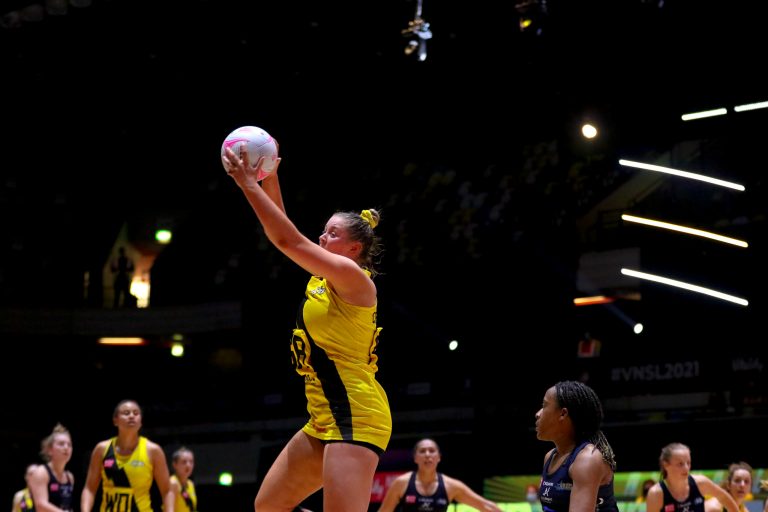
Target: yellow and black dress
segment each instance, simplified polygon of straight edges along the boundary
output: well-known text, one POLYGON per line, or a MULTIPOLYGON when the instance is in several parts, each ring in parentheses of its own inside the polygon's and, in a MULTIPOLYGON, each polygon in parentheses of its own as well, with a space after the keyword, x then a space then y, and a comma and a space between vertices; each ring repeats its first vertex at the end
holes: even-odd
POLYGON ((22 498, 19 504, 19 509, 23 512, 35 512, 35 508, 31 493, 29 488, 24 488, 23 491, 22 498))
POLYGON ((376 324, 376 306, 364 307, 347 304, 332 290, 324 278, 313 276, 309 281, 299 312, 291 343, 292 357, 296 370, 304 379, 310 419, 302 431, 323 441, 344 441, 367 445, 380 453, 385 450, 390 439, 392 426, 390 409, 385 391, 376 379, 377 361, 376 348, 380 331, 376 324))
POLYGON ((181 490, 177 496, 175 501, 174 512, 197 512, 197 498, 194 484, 191 480, 187 480, 186 485, 182 485, 177 476, 175 475, 170 476, 171 484, 178 483, 181 490))
POLYGON ((102 491, 101 512, 153 512, 150 493, 154 478, 153 467, 148 454, 146 437, 140 437, 137 446, 130 455, 122 456, 117 454, 115 450, 116 438, 112 438, 104 454, 102 466, 102 491))

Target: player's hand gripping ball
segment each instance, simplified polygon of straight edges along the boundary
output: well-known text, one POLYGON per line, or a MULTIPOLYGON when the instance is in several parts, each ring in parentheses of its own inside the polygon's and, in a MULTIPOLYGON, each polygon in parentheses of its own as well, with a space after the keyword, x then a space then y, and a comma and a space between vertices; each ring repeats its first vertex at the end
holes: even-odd
POLYGON ((225 159, 225 149, 230 148, 239 157, 241 147, 244 146, 247 152, 251 166, 256 164, 263 157, 261 168, 257 176, 257 181, 271 175, 276 170, 278 162, 278 148, 275 139, 267 132, 263 129, 255 126, 243 126, 232 131, 226 138, 221 147, 221 156, 225 159))

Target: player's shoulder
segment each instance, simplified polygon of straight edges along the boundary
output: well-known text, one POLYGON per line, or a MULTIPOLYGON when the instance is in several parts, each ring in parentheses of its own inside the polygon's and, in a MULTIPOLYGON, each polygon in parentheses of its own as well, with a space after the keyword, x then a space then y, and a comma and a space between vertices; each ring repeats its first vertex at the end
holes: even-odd
POLYGON ((395 478, 396 479, 392 482, 408 482, 413 474, 414 474, 414 471, 409 471, 404 473, 395 478))
POLYGON ((444 484, 446 488, 449 492, 455 489, 459 489, 467 487, 465 483, 458 479, 442 473, 441 474, 444 484))
POLYGON ((398 494, 399 496, 403 495, 407 487, 413 473, 414 472, 410 471, 399 475, 390 482, 389 487, 389 492, 393 492, 398 494))
POLYGON ((655 496, 661 496, 663 495, 663 491, 660 483, 656 482, 653 486, 651 486, 648 492, 648 496, 650 497, 655 496))

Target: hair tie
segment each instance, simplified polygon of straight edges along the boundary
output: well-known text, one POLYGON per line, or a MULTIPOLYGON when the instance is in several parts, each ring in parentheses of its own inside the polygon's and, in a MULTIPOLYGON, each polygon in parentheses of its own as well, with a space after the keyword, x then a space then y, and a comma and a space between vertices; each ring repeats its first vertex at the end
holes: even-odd
POLYGON ((360 215, 363 219, 371 228, 375 228, 377 224, 377 223, 369 209, 368 211, 367 209, 361 211, 360 215))

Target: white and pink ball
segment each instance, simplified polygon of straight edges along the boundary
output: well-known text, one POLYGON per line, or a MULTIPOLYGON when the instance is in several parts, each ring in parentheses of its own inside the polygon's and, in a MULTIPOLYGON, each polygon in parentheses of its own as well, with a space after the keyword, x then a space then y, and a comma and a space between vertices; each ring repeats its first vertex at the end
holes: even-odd
POLYGON ((259 158, 264 157, 260 179, 269 175, 275 170, 277 164, 278 154, 278 149, 275 140, 268 132, 261 128, 254 126, 243 126, 232 131, 226 138, 221 147, 221 155, 224 156, 227 146, 238 156, 241 146, 245 145, 251 165, 255 165, 259 158))

